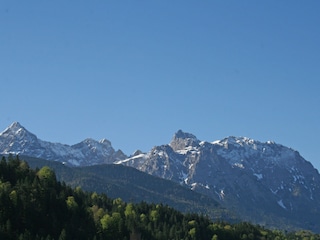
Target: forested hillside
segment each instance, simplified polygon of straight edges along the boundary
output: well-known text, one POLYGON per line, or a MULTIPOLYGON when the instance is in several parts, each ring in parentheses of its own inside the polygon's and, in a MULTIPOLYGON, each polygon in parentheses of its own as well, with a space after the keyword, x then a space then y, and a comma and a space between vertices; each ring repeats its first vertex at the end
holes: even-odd
POLYGON ((147 174, 134 168, 121 165, 109 164, 81 167, 71 167, 55 161, 49 161, 42 159, 23 156, 22 158, 28 163, 31 168, 41 168, 48 165, 56 174, 57 180, 64 182, 72 187, 76 187, 80 186, 85 191, 101 193, 107 193, 109 198, 120 198, 126 202, 138 203, 142 201, 149 203, 161 203, 169 206, 183 213, 195 213, 205 215, 214 220, 220 219, 230 222, 235 222, 240 220, 232 212, 221 206, 218 202, 207 196, 191 190, 177 183, 147 174))
POLYGON ((304 231, 289 233, 267 229, 247 223, 230 224, 223 222, 212 222, 207 217, 194 214, 183 214, 167 206, 159 204, 135 203, 126 203, 120 199, 112 199, 103 194, 85 192, 78 188, 72 188, 63 183, 57 182, 55 173, 48 167, 34 170, 25 162, 16 157, 9 156, 8 158, 3 157, 0 162, 0 239, 44 239, 48 240, 53 239, 159 239, 292 239, 320 239, 320 236, 304 231))

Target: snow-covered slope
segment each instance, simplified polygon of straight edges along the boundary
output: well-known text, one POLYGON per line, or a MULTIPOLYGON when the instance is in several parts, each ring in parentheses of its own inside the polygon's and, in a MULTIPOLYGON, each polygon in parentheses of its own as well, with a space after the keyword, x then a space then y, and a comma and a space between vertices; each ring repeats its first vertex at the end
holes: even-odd
POLYGON ((111 163, 116 160, 120 160, 126 158, 126 155, 121 152, 120 150, 116 151, 112 148, 111 142, 105 139, 98 142, 92 139, 87 139, 77 144, 71 146, 59 143, 53 143, 41 140, 27 130, 17 122, 14 122, 0 134, 0 154, 17 154, 41 158, 49 160, 58 161, 75 166, 80 166, 93 165, 107 163, 111 163))

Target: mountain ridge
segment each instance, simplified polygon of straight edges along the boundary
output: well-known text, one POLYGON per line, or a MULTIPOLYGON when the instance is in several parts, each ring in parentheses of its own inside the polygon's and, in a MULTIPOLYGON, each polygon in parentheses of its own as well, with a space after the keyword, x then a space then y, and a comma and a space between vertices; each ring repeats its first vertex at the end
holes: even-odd
POLYGON ((275 216, 280 216, 312 229, 320 229, 316 226, 317 214, 320 210, 320 176, 318 171, 306 160, 297 151, 271 141, 263 143, 246 137, 230 137, 217 141, 212 142, 200 141, 193 135, 184 134, 179 131, 169 144, 154 147, 150 152, 119 161, 116 163, 134 167, 149 174, 172 180, 188 186, 195 191, 205 194, 220 202, 223 206, 236 211, 240 216, 245 216, 246 220, 255 222, 263 225, 268 222, 270 223, 275 216))
POLYGON ((1 154, 19 154, 41 158, 49 160, 58 161, 74 166, 84 166, 96 164, 112 163, 116 159, 122 159, 127 156, 120 150, 114 150, 109 140, 105 139, 98 141, 91 138, 88 138, 74 145, 70 145, 45 141, 38 139, 36 135, 27 130, 18 122, 14 122, 2 132, 0 134, 0 150, 1 154))
POLYGON ((320 176, 318 170, 295 150, 272 141, 262 142, 245 137, 236 137, 232 136, 212 142, 200 141, 195 135, 178 130, 174 135, 170 143, 153 147, 147 154, 137 150, 132 156, 127 156, 119 150, 115 152, 109 140, 98 141, 91 139, 87 139, 77 144, 71 146, 58 143, 52 143, 39 140, 35 135, 30 133, 18 123, 14 123, 0 134, 0 153, 5 154, 11 153, 43 158, 49 160, 58 161, 71 166, 87 166, 103 164, 119 164, 135 168, 145 173, 181 184, 192 190, 208 196, 236 214, 242 216, 244 220, 264 225, 277 226, 281 221, 283 225, 290 224, 300 228, 309 229, 320 233, 320 226, 316 225, 320 209, 320 176))

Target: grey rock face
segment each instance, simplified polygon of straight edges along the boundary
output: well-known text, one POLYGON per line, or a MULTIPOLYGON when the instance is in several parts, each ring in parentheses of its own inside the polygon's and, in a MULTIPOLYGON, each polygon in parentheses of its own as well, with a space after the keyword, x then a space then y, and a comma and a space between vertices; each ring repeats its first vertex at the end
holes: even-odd
POLYGON ((185 149, 187 147, 197 147, 200 141, 193 135, 189 133, 186 133, 181 130, 179 130, 173 137, 171 142, 169 144, 174 151, 185 149))

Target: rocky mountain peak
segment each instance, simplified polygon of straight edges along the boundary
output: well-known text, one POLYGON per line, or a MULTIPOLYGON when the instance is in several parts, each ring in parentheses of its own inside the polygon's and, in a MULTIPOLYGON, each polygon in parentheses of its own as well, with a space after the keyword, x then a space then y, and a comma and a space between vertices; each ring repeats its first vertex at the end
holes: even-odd
POLYGON ((32 140, 30 139, 34 140, 37 139, 36 135, 35 135, 30 132, 25 128, 18 122, 14 122, 2 132, 0 133, 0 137, 7 139, 14 140, 12 139, 20 140, 18 139, 32 140))
POLYGON ((190 133, 184 132, 182 130, 178 130, 174 135, 173 138, 190 139, 188 138, 193 139, 197 139, 195 135, 194 137, 194 135, 190 133))
POLYGON ((27 148, 36 143, 38 139, 37 139, 36 135, 33 134, 28 131, 18 122, 14 122, 2 132, 0 134, 0 148, 2 153, 5 154, 13 153, 18 154, 24 153, 26 148, 27 148))
POLYGON ((18 122, 13 122, 10 126, 5 129, 0 135, 9 135, 16 134, 14 135, 20 134, 24 132, 29 132, 18 122))
POLYGON ((25 128, 18 122, 14 122, 7 128, 12 129, 16 129, 25 128))
POLYGON ((193 134, 184 132, 181 130, 177 130, 179 131, 175 133, 169 145, 174 151, 181 150, 182 150, 189 146, 196 147, 199 145, 200 141, 193 134))

